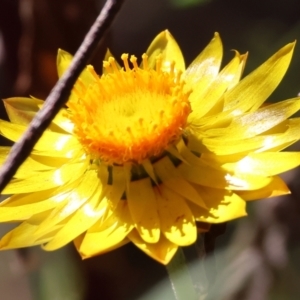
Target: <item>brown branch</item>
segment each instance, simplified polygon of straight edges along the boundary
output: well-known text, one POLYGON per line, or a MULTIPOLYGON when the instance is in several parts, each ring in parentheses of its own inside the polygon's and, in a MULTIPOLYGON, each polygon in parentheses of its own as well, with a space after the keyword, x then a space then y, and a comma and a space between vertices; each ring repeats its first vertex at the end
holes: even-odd
POLYGON ((94 23, 75 55, 69 69, 64 74, 52 90, 46 100, 45 104, 32 121, 26 131, 17 143, 15 143, 10 152, 0 171, 0 193, 12 178, 20 166, 30 154, 34 146, 60 109, 68 99, 71 90, 78 77, 88 62, 89 59, 97 45, 111 24, 114 18, 125 0, 107 0, 100 14, 94 23))

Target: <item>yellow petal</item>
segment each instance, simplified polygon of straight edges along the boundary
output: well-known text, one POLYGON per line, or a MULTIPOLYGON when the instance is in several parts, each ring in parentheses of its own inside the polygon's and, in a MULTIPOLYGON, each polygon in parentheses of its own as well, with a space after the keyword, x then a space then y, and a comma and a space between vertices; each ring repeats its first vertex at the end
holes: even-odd
POLYGON ((235 117, 230 125, 226 128, 214 129, 209 130, 206 132, 208 136, 222 136, 223 141, 238 140, 242 138, 248 138, 262 133, 268 130, 277 125, 288 118, 295 113, 300 109, 300 98, 295 98, 283 101, 266 106, 254 112, 241 115, 235 117))
POLYGON ((259 189, 267 185, 272 181, 271 177, 258 176, 256 175, 240 173, 241 174, 236 174, 232 175, 230 174, 226 174, 225 178, 228 184, 228 188, 235 191, 240 190, 254 190, 259 189))
POLYGON ((53 239, 43 246, 44 249, 49 251, 57 249, 65 245, 84 232, 88 229, 99 220, 100 217, 104 214, 107 209, 107 200, 103 199, 102 201, 100 197, 101 193, 100 183, 95 192, 91 194, 90 198, 75 212, 62 228, 54 237, 53 239))
POLYGON ((264 188, 252 191, 238 191, 237 194, 242 198, 247 201, 255 200, 259 199, 268 198, 274 197, 282 195, 290 194, 290 190, 289 189, 285 183, 280 177, 276 176, 272 177, 272 180, 269 185, 265 186, 264 188))
MULTIPOLYGON (((256 136, 258 137, 247 139, 243 139, 236 141, 224 143, 221 138, 205 138, 203 139, 203 143, 207 148, 205 152, 211 153, 209 152, 211 152, 217 155, 226 155, 238 153, 242 153, 258 149, 268 142, 268 137, 260 136, 256 136)), ((196 142, 193 146, 191 142, 190 147, 194 150, 196 150, 196 142)), ((269 138, 272 140, 272 137, 269 138)))
POLYGON ((160 224, 157 209, 156 199, 151 182, 149 178, 129 182, 129 186, 127 193, 126 191, 129 209, 136 228, 143 239, 147 242, 151 243, 155 243, 159 240, 160 232, 160 224))
POLYGON ((282 79, 290 63, 295 43, 290 43, 282 48, 264 63, 241 81, 237 86, 229 91, 225 96, 225 110, 230 110, 237 114, 251 110, 254 111, 259 108, 275 89, 282 79))
POLYGON ((207 165, 202 161, 198 159, 197 165, 188 165, 183 163, 177 167, 177 169, 183 177, 184 178, 189 181, 195 183, 207 186, 210 186, 220 188, 224 188, 227 186, 227 182, 225 179, 226 174, 225 171, 218 170, 207 165))
MULTIPOLYGON (((59 79, 63 74, 66 70, 67 70, 70 65, 72 60, 73 60, 73 56, 67 52, 63 50, 59 49, 58 51, 57 60, 57 67, 59 79)), ((82 72, 79 77, 85 85, 88 85, 95 82, 95 78, 88 69, 89 67, 93 68, 92 66, 88 65, 82 72)))
MULTIPOLYGON (((40 206, 39 202, 41 202, 44 200, 48 200, 52 199, 56 204, 58 204, 65 199, 62 196, 67 194, 75 188, 77 188, 79 183, 81 179, 79 178, 75 180, 59 187, 54 187, 54 188, 42 191, 36 191, 33 193, 16 194, 0 202, 0 208, 3 207, 19 207, 27 205, 25 204, 34 205, 40 206)), ((34 209, 31 213, 35 213, 34 209)))
POLYGON ((281 134, 277 134, 269 136, 266 136, 267 140, 264 144, 257 152, 270 151, 274 151, 274 152, 283 150, 284 149, 294 143, 300 139, 299 134, 299 132, 300 118, 292 118, 294 119, 290 119, 285 122, 285 131, 281 134))
POLYGON ((196 58, 190 65, 185 72, 183 77, 189 87, 193 89, 194 97, 201 101, 201 97, 204 93, 209 85, 213 82, 218 74, 221 63, 223 50, 222 49, 222 43, 218 33, 215 33, 214 37, 208 45, 196 58))
POLYGON ((80 162, 82 163, 67 164, 58 169, 41 172, 32 172, 28 171, 28 176, 22 178, 14 179, 4 188, 3 194, 13 194, 28 193, 32 192, 45 190, 61 186, 69 182, 75 181, 77 179, 83 174, 87 167, 87 162, 80 162))
POLYGON ((26 220, 30 218, 32 215, 40 213, 51 209, 56 207, 61 200, 58 193, 57 194, 57 189, 51 189, 53 190, 41 191, 35 193, 25 194, 20 194, 14 195, 0 203, 0 222, 6 222, 26 220))
POLYGON ((67 114, 66 109, 61 109, 56 115, 54 119, 52 121, 52 127, 49 128, 52 130, 61 133, 68 133, 72 134, 73 133, 74 125, 67 116, 67 114), (55 129, 53 125, 57 125, 55 129), (57 130, 58 127, 61 130, 57 130))
POLYGON ((228 91, 229 90, 235 87, 239 82, 244 70, 248 56, 248 53, 244 53, 246 54, 240 55, 240 62, 238 70, 235 74, 234 78, 231 81, 228 87, 228 91))
POLYGON ((154 244, 145 243, 145 241, 141 239, 141 238, 137 231, 133 229, 128 236, 128 237, 134 244, 148 255, 159 262, 165 265, 167 265, 173 257, 175 254, 178 248, 178 246, 174 244, 167 239, 162 235, 161 236, 158 242, 154 244))
MULTIPOLYGON (((300 139, 299 132, 300 119, 298 118, 287 120, 286 125, 286 130, 282 133, 267 135, 262 135, 247 139, 243 139, 235 141, 228 141, 226 144, 222 138, 223 137, 209 138, 204 138, 202 141, 203 144, 207 149, 203 147, 201 148, 202 152, 207 152, 208 150, 214 153, 219 155, 223 155, 246 152, 256 150, 257 152, 268 151, 278 151, 283 149, 300 139)), ((189 146, 192 149, 196 151, 200 141, 190 139, 189 146)))
MULTIPOLYGON (((44 101, 34 98, 26 98, 14 97, 16 98, 11 98, 3 100, 5 108, 11 122, 16 124, 23 125, 27 126, 32 120, 36 114, 40 109, 44 102, 44 101)), ((51 123, 48 128, 49 130, 62 133, 64 132, 61 127, 56 123, 60 115, 57 115, 51 123)))
POLYGON ((77 212, 84 204, 88 203, 89 199, 94 199, 93 196, 96 193, 102 191, 99 180, 95 171, 93 170, 89 170, 79 177, 77 181, 73 184, 62 187, 58 192, 57 198, 60 200, 57 205, 47 217, 41 223, 38 229, 38 233, 42 233, 47 232, 53 227, 57 224, 62 223, 67 223, 71 215, 77 212))
POLYGON ((162 181, 164 185, 173 191, 187 199, 191 201, 196 203, 196 204, 205 208, 205 205, 201 197, 197 192, 180 174, 168 157, 167 156, 154 163, 153 165, 155 172, 160 180, 162 181))
MULTIPOLYGON (((16 178, 20 178, 28 176, 28 173, 31 172, 42 171, 49 170, 53 169, 53 167, 48 165, 46 165, 36 160, 32 157, 28 157, 25 161, 17 171, 17 173, 13 176, 16 178)), ((7 158, 8 154, 10 150, 10 147, 0 147, 0 165, 2 165, 7 158)))
MULTIPOLYGON (((186 145, 185 141, 182 139, 181 138, 177 144, 176 143, 176 148, 180 154, 184 159, 188 165, 197 165, 202 166, 202 163, 198 156, 196 156, 194 152, 202 153, 204 151, 199 151, 200 149, 196 147, 194 149, 190 147, 190 140, 188 141, 188 145, 186 145)), ((195 145, 199 145, 201 147, 202 145, 200 144, 202 143, 197 140, 195 143, 195 145)))
MULTIPOLYGON (((34 234, 35 231, 37 227, 37 225, 33 225, 26 222, 23 222, 18 226, 14 229, 9 232, 4 236, 1 238, 0 243, 0 249, 3 250, 19 248, 35 246, 35 245, 39 245, 51 239, 51 235, 47 236, 48 237, 38 239, 34 234)), ((53 228, 53 235, 57 229, 58 228, 53 228)))
POLYGON ((215 167, 212 167, 202 162, 202 167, 196 166, 189 166, 182 163, 178 168, 184 178, 190 182, 194 183, 208 187, 213 187, 222 189, 241 190, 253 190, 261 188, 269 184, 271 180, 269 177, 266 177, 247 174, 231 174, 227 172, 220 167, 219 170, 215 167))
POLYGON ((300 165, 300 152, 265 152, 261 153, 251 153, 236 163, 227 163, 221 167, 230 172, 239 173, 246 173, 254 175, 263 176, 271 176, 279 174, 285 172, 294 168, 300 165))
POLYGON ((68 68, 73 58, 73 56, 69 53, 61 49, 58 50, 57 59, 57 67, 58 75, 60 78, 63 74, 68 68))
MULTIPOLYGON (((188 163, 187 162, 179 152, 175 145, 171 145, 169 146, 164 150, 170 153, 171 155, 172 156, 173 156, 178 159, 182 162, 188 163)), ((179 140, 183 140, 182 138, 179 140)))
POLYGON ((158 183, 157 176, 155 175, 153 166, 149 159, 145 159, 142 163, 142 165, 145 170, 150 177, 154 182, 157 186, 158 183))
POLYGON ((234 154, 224 155, 216 155, 213 153, 201 153, 201 160, 202 160, 207 164, 213 167, 220 168, 224 169, 224 164, 235 163, 244 158, 247 154, 243 153, 234 154))
POLYGON ((108 192, 107 196, 109 200, 113 207, 117 207, 116 206, 125 192, 126 184, 126 178, 125 174, 124 169, 123 167, 113 166, 112 169, 112 180, 111 187, 108 192))
MULTIPOLYGON (((108 61, 110 57, 114 58, 114 61, 118 69, 121 69, 121 67, 115 58, 112 54, 109 49, 107 49, 104 59, 104 61, 108 61)), ((109 74, 109 73, 105 67, 103 67, 102 70, 102 74, 109 74)))
POLYGON ((60 134, 52 132, 44 132, 42 137, 37 143, 34 148, 33 153, 39 155, 55 157, 65 157, 70 158, 78 156, 78 153, 83 153, 82 147, 76 138, 71 135, 67 134, 60 134))
POLYGON ((99 226, 94 226, 98 229, 88 230, 81 242, 78 248, 79 253, 83 258, 87 258, 96 255, 101 254, 121 246, 128 242, 127 241, 126 237, 133 228, 131 218, 126 201, 122 201, 118 206, 115 212, 111 216, 111 217, 104 222, 99 226))
POLYGON ((162 64, 162 70, 166 72, 170 71, 171 62, 175 62, 175 69, 182 71, 185 71, 185 66, 184 59, 179 46, 176 41, 167 29, 156 36, 148 48, 146 52, 148 56, 148 64, 150 69, 155 69, 156 63, 156 58, 161 54, 162 64))
MULTIPOLYGON (((64 157, 55 157, 45 156, 33 154, 31 152, 30 158, 31 158, 47 167, 44 167, 49 169, 54 168, 59 168, 63 165, 69 163, 71 163, 76 160, 81 161, 84 159, 71 159, 64 157)), ((36 152, 35 150, 34 152, 36 152)))
POLYGON ((193 125, 197 124, 201 120, 200 118, 204 116, 211 108, 215 106, 233 80, 234 80, 238 71, 240 63, 240 55, 236 51, 236 54, 229 64, 224 67, 222 71, 218 74, 214 80, 204 93, 196 85, 190 97, 192 108, 192 112, 190 117, 193 121, 193 125))
POLYGON ((25 131, 27 127, 26 126, 22 126, 17 124, 13 124, 0 119, 0 131, 1 135, 2 135, 8 139, 15 142, 18 140, 25 131))
MULTIPOLYGON (((66 157, 71 157, 81 149, 81 145, 79 144, 78 140, 71 135, 67 134, 62 134, 54 132, 45 131, 40 139, 34 147, 33 153, 37 153, 41 155, 49 156, 66 157)), ((18 141, 21 136, 28 127, 0 120, 0 133, 5 137, 15 142, 18 141)))
POLYGON ((242 173, 255 175, 262 176, 271 176, 285 172, 296 167, 300 164, 300 152, 253 152, 255 153, 243 154, 238 154, 226 155, 222 156, 211 153, 201 153, 201 159, 207 164, 215 168, 220 168, 228 172, 237 174, 242 173))
POLYGON ((130 240, 126 238, 125 238, 118 243, 116 243, 116 236, 119 237, 118 233, 114 234, 114 231, 111 236, 110 234, 106 240, 105 249, 103 249, 103 241, 102 237, 91 236, 85 243, 84 241, 84 246, 82 246, 82 244, 86 235, 90 235, 87 233, 82 235, 74 239, 74 244, 76 248, 82 259, 86 259, 94 256, 103 254, 112 251, 125 245, 130 242, 130 240), (101 242, 96 243, 95 245, 95 241, 99 239, 99 241, 101 237, 101 242), (107 246, 111 243, 111 247, 107 246), (81 248, 85 248, 82 251, 81 248), (98 246, 97 248, 94 246, 98 246))
POLYGON ((203 187, 195 186, 201 194, 206 204, 209 209, 209 211, 203 209, 193 203, 188 203, 197 221, 212 223, 221 223, 247 215, 246 210, 246 202, 240 197, 236 194, 229 191, 218 189, 203 187))
POLYGON ((163 184, 155 189, 157 200, 158 210, 161 222, 161 230, 165 237, 173 243, 179 246, 185 246, 190 245, 196 241, 197 237, 197 231, 194 218, 184 198, 168 189, 163 184))
POLYGON ((6 111, 11 122, 14 123, 22 125, 28 125, 31 121, 36 113, 39 109, 36 102, 33 99, 29 98, 24 98, 16 97, 14 98, 4 99, 3 101, 6 111))

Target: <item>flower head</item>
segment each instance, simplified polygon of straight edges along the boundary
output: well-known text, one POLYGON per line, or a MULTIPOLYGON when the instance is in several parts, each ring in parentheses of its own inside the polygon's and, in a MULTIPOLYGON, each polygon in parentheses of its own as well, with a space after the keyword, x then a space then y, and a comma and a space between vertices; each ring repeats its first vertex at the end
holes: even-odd
MULTIPOLYGON (((73 241, 82 257, 86 258, 112 250, 130 241, 159 262, 167 264, 180 246, 185 246, 194 243, 199 232, 208 231, 210 223, 220 223, 246 215, 246 201, 290 193, 289 189, 277 175, 300 165, 300 154, 296 152, 279 152, 299 139, 300 118, 289 118, 300 109, 300 98, 294 98, 277 103, 264 105, 265 101, 280 82, 289 65, 294 47, 294 42, 285 46, 249 75, 240 80, 247 57, 236 52, 232 60, 220 71, 222 48, 220 37, 216 34, 210 43, 186 70, 179 46, 168 31, 164 31, 155 38, 141 59, 140 65, 135 56, 121 55, 121 66, 108 50, 103 66, 103 75, 99 77, 91 66, 87 66, 78 79, 65 108, 60 111, 3 193, 14 195, 0 203, 0 222, 21 222, 18 226, 6 234, 0 241, 0 249, 7 249, 37 245, 41 245, 46 250, 55 250, 73 241)), ((41 108, 43 101, 33 98, 12 98, 3 101, 11 122, 0 121, 0 131, 3 136, 13 141, 17 141, 34 115, 41 108)), ((57 60, 59 77, 66 69, 73 58, 67 52, 59 51, 57 60)), ((1 161, 5 159, 9 148, 0 147, 1 161)))

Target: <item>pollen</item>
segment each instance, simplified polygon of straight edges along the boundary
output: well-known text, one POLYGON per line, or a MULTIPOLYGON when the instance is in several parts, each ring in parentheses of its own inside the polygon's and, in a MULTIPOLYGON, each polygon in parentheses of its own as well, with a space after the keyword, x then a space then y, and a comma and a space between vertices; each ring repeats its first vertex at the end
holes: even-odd
POLYGON ((191 111, 189 99, 190 92, 186 91, 185 85, 181 77, 181 73, 177 70, 174 62, 170 62, 170 67, 168 72, 161 70, 162 59, 159 55, 156 59, 155 69, 149 69, 147 54, 142 54, 142 62, 139 67, 137 57, 125 54, 121 56, 123 63, 123 68, 111 57, 103 63, 104 73, 100 78, 91 66, 86 69, 92 79, 88 86, 79 78, 73 90, 76 97, 71 97, 67 104, 69 108, 69 117, 74 124, 74 133, 83 146, 87 154, 108 164, 115 164, 122 165, 129 162, 140 163, 144 160, 161 155, 167 147, 180 138, 186 125, 188 116, 191 111))

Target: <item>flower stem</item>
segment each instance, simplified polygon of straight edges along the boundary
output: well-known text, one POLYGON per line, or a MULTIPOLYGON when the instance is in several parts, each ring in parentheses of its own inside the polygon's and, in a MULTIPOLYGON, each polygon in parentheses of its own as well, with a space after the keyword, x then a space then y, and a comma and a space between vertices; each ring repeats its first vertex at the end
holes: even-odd
POLYGON ((166 267, 175 297, 176 300, 187 300, 185 299, 193 300, 197 299, 196 293, 193 284, 185 258, 183 251, 179 246, 178 251, 170 262, 166 267))
POLYGON ((124 0, 107 0, 102 10, 77 51, 69 68, 60 79, 50 93, 45 102, 45 104, 36 115, 23 135, 18 142, 13 145, 9 154, 0 171, 0 193, 11 179, 21 165, 30 154, 34 146, 60 109, 68 99, 71 90, 78 77, 88 62, 89 59, 103 36, 109 27, 120 8, 124 0))

